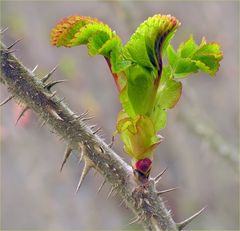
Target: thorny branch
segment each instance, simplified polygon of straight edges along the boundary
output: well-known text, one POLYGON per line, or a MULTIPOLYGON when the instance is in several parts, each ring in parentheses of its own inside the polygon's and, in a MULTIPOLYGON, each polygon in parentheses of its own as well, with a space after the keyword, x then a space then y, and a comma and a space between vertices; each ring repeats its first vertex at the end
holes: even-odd
POLYGON ((105 180, 99 189, 99 192, 107 180, 112 186, 109 197, 113 191, 119 195, 128 208, 130 208, 137 217, 130 223, 141 223, 145 230, 181 230, 197 216, 203 211, 203 209, 181 223, 175 223, 170 212, 166 208, 160 195, 173 190, 156 191, 156 185, 160 178, 163 172, 159 174, 156 178, 150 178, 148 182, 144 184, 137 182, 133 174, 132 168, 119 157, 97 134, 97 130, 90 126, 87 126, 85 121, 92 119, 87 116, 87 112, 77 116, 55 93, 51 91, 52 86, 63 81, 49 81, 49 80, 55 69, 54 69, 44 77, 40 79, 35 76, 33 71, 28 70, 12 53, 15 52, 11 49, 17 42, 7 47, 1 42, 0 47, 1 71, 0 82, 6 85, 11 95, 0 104, 1 106, 13 99, 26 105, 18 119, 28 110, 34 110, 43 121, 43 124, 48 124, 67 144, 63 163, 61 169, 69 156, 73 150, 78 150, 80 160, 84 159, 84 168, 78 184, 77 190, 79 189, 87 173, 93 168, 104 176, 105 180))

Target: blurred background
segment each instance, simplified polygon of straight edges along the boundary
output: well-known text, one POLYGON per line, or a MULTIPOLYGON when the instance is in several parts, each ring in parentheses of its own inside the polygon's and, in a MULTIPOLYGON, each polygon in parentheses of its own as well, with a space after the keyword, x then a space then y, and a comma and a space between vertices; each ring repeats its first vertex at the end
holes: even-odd
MULTIPOLYGON (((49 42, 50 29, 64 17, 71 15, 87 15, 98 18, 111 26, 122 37, 124 44, 141 22, 155 14, 171 14, 178 18, 182 24, 173 40, 175 48, 192 34, 199 43, 204 35, 208 41, 216 41, 221 44, 224 54, 220 69, 216 77, 212 78, 201 73, 182 80, 183 86, 183 95, 175 108, 169 111, 167 126, 161 133, 166 139, 158 148, 155 157, 152 176, 167 167, 167 172, 159 185, 159 190, 179 186, 179 190, 164 195, 167 206, 172 212, 175 221, 180 221, 207 205, 206 211, 187 228, 192 229, 218 229, 239 230, 239 120, 239 2, 234 1, 87 1, 1 1, 1 28, 9 27, 3 38, 6 45, 20 38, 24 40, 16 46, 16 55, 29 69, 33 69, 38 63, 37 76, 42 77, 58 63, 59 67, 54 75, 54 79, 68 79, 68 82, 55 87, 59 95, 65 97, 65 101, 73 111, 80 113, 88 109, 96 118, 93 122, 103 128, 103 135, 108 143, 115 128, 115 120, 120 108, 118 94, 107 66, 103 58, 99 56, 92 58, 88 57, 86 47, 78 47, 70 49, 52 47, 49 42)), ((1 109, 0 139, 1 145, 1 229, 42 229, 117 230, 141 228, 137 225, 127 225, 133 216, 130 210, 120 206, 120 200, 117 195, 106 200, 111 185, 106 185, 98 196, 97 190, 103 179, 100 175, 89 174, 77 196, 75 190, 83 165, 78 166, 76 156, 72 155, 60 175, 59 169, 63 156, 65 145, 45 124, 44 128, 39 127, 42 122, 34 113, 28 112, 19 122, 16 127, 14 124, 22 108, 12 101, 1 109)), ((121 142, 118 136, 113 148, 127 161, 130 161, 123 152, 121 142)), ((0 86, 2 100, 9 95, 5 86, 0 86)))

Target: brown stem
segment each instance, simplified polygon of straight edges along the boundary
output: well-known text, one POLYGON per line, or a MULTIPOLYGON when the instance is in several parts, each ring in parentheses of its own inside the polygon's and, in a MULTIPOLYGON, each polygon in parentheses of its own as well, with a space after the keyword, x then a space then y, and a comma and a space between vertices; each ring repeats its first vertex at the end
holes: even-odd
POLYGON ((176 224, 173 220, 170 214, 166 208, 161 198, 157 193, 154 180, 150 179, 146 184, 141 184, 137 182, 133 174, 132 168, 126 163, 96 134, 94 134, 90 127, 84 123, 85 115, 76 116, 76 114, 67 107, 65 103, 60 101, 56 94, 51 92, 51 89, 47 88, 44 82, 38 78, 22 64, 18 60, 6 46, 1 43, 0 46, 1 72, 0 81, 7 86, 10 93, 19 101, 38 114, 67 144, 69 149, 82 150, 84 159, 90 167, 94 168, 105 177, 106 180, 111 184, 115 191, 124 201, 127 207, 131 209, 138 218, 136 221, 140 222, 146 230, 177 230, 176 224))

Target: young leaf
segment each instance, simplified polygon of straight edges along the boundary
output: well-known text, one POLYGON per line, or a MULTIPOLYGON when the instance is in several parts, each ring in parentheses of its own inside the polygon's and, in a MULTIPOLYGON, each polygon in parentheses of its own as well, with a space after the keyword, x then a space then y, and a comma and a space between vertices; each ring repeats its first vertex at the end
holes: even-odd
POLYGON ((156 15, 150 18, 149 18, 139 26, 128 42, 122 50, 123 58, 132 64, 126 69, 124 71, 126 78, 126 86, 120 95, 120 100, 124 109, 132 118, 138 114, 145 115, 151 112, 158 87, 162 69, 162 49, 166 41, 169 42, 179 24, 179 23, 174 17, 162 15, 156 15))
POLYGON ((149 106, 153 100, 152 95, 154 91, 154 76, 152 76, 150 72, 144 68, 138 65, 136 65, 129 67, 125 72, 125 73, 128 79, 127 80, 126 88, 124 90, 120 95, 120 100, 124 109, 129 115, 129 116, 133 117, 138 114, 142 114, 143 115, 147 113, 149 109, 149 106))
POLYGON ((167 48, 167 58, 168 62, 173 69, 175 69, 175 67, 179 58, 172 45, 170 43, 169 46, 167 48))
POLYGON ((83 16, 71 16, 64 19, 59 23, 57 25, 52 31, 51 36, 51 43, 57 47, 62 46, 69 47, 78 46, 84 44, 88 44, 89 54, 92 55, 101 54, 110 59, 110 53, 115 50, 115 47, 122 46, 120 38, 113 32, 109 26, 94 18, 83 16), (110 43, 109 40, 114 40, 110 43))
POLYGON ((198 48, 198 47, 194 40, 192 35, 191 35, 188 40, 180 45, 177 52, 180 57, 185 58, 190 57, 198 48))
POLYGON ((181 82, 179 82, 173 79, 167 79, 167 80, 163 82, 161 80, 160 85, 157 94, 156 99, 157 105, 164 109, 169 109, 174 107, 178 101, 181 95, 182 90, 182 86, 181 82))
POLYGON ((167 118, 167 113, 166 109, 161 108, 159 104, 156 104, 151 115, 151 117, 150 117, 154 125, 155 130, 158 131, 162 129, 166 126, 167 118))
POLYGON ((172 69, 174 77, 179 78, 185 78, 190 74, 198 72, 200 70, 206 73, 211 75, 215 75, 218 70, 220 64, 219 63, 223 56, 221 49, 220 51, 220 46, 216 43, 207 43, 204 37, 198 46, 191 35, 188 40, 180 45, 176 53, 171 45, 167 49, 167 55, 168 61, 172 69))
POLYGON ((177 78, 184 78, 193 73, 194 73, 198 72, 199 68, 197 65, 197 63, 192 61, 190 58, 179 58, 176 64, 175 65, 174 77, 177 78))
POLYGON ((156 132, 157 131, 165 127, 167 116, 167 112, 166 114, 167 109, 173 108, 176 104, 180 98, 182 90, 182 84, 171 78, 171 72, 169 66, 165 66, 163 70, 162 76, 159 87, 157 93, 153 110, 151 114, 151 118, 155 127, 156 132))
POLYGON ((176 18, 168 15, 155 15, 149 18, 140 25, 124 47, 119 37, 111 30, 109 26, 93 18, 81 16, 71 16, 63 20, 52 30, 51 39, 53 45, 70 47, 85 44, 87 45, 90 56, 100 54, 104 56, 111 71, 115 82, 120 93, 120 100, 123 109, 119 114, 117 120, 117 131, 120 135, 124 143, 124 150, 135 160, 140 160, 151 157, 153 151, 162 139, 157 134, 158 131, 165 127, 167 118, 167 110, 173 108, 179 100, 182 90, 182 84, 173 78, 184 78, 193 73, 200 71, 213 75, 217 72, 222 55, 219 44, 213 43, 209 43, 203 38, 200 45, 196 44, 192 36, 185 42, 180 45, 177 51, 169 44, 176 31, 180 23, 176 18), (165 52, 167 53, 167 59, 169 64, 163 67, 162 58, 165 52))
MULTIPOLYGON (((70 47, 86 44, 88 48, 89 55, 93 56, 99 54, 103 55, 108 63, 116 84, 120 91, 124 86, 122 84, 123 81, 120 81, 116 71, 124 70, 129 64, 123 61, 121 53, 122 49, 122 43, 119 37, 112 31, 110 27, 97 19, 89 17, 83 16, 71 16, 64 19, 56 25, 56 27, 52 29, 51 36, 51 41, 52 45, 59 47, 61 46, 70 47)), ((120 75, 123 76, 123 73, 120 75)))
POLYGON ((193 54, 191 58, 192 59, 194 63, 194 61, 201 71, 205 72, 213 76, 214 75, 215 75, 218 70, 220 65, 219 63, 222 59, 223 55, 221 51, 220 50, 220 46, 216 43, 210 43, 208 44, 200 45, 199 49, 193 53, 193 54), (208 67, 208 69, 204 68, 202 68, 206 66, 208 67))
POLYGON ((169 15, 156 15, 149 18, 145 21, 138 27, 136 31, 131 37, 127 44, 125 45, 123 53, 125 58, 132 61, 132 62, 154 71, 157 78, 161 74, 162 66, 162 49, 166 47, 170 41, 176 30, 180 24, 176 18, 169 15))
POLYGON ((136 160, 139 160, 151 155, 153 149, 159 144, 161 140, 156 134, 152 120, 145 116, 139 115, 136 116, 135 119, 129 118, 127 114, 125 112, 121 111, 119 114, 117 122, 117 130, 121 137, 124 143, 124 149, 130 156, 136 160))

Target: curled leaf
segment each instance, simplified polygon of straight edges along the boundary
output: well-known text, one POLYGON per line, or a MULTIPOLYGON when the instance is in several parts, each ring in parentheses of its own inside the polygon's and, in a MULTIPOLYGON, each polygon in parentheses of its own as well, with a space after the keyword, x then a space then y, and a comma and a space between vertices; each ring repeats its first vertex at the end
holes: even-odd
POLYGON ((168 15, 155 15, 149 18, 140 25, 130 39, 124 48, 124 53, 125 57, 133 62, 145 67, 155 72, 156 76, 157 77, 161 75, 162 65, 162 56, 164 52, 179 25, 180 25, 179 21, 175 17, 168 15))
POLYGON ((87 45, 88 49, 89 55, 93 56, 98 54, 103 55, 108 63, 110 69, 113 75, 116 84, 119 90, 122 88, 122 80, 119 80, 119 75, 116 74, 117 69, 119 71, 124 69, 127 63, 122 62, 120 53, 122 49, 122 44, 121 40, 111 28, 107 25, 95 18, 84 16, 71 16, 66 18, 61 21, 52 29, 51 36, 51 44, 58 47, 62 46, 66 47, 70 47, 83 45, 87 45))

